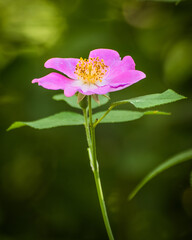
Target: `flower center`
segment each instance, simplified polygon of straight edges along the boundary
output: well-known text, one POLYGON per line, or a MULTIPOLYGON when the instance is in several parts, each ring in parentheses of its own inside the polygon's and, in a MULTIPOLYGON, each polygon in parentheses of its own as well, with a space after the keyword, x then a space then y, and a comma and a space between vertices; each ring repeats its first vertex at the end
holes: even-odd
POLYGON ((102 80, 107 71, 108 66, 104 64, 104 60, 102 58, 100 61, 99 57, 95 58, 91 58, 87 59, 80 58, 80 59, 76 66, 75 73, 82 82, 86 84, 95 84, 99 81, 102 82, 102 80))

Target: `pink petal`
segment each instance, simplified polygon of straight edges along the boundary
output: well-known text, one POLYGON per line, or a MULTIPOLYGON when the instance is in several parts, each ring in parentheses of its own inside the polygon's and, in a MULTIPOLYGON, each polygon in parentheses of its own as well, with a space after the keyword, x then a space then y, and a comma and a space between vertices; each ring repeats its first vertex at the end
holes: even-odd
POLYGON ((114 78, 123 72, 130 70, 135 70, 135 63, 131 56, 125 56, 122 60, 122 61, 117 62, 110 70, 107 76, 108 79, 110 79, 114 78))
POLYGON ((88 91, 83 91, 82 89, 78 89, 78 91, 85 95, 99 94, 102 95, 108 93, 110 90, 110 86, 108 85, 104 86, 103 86, 92 89, 86 90, 88 91))
POLYGON ((78 89, 75 87, 66 86, 64 90, 64 93, 66 97, 70 97, 74 95, 77 91, 78 89))
POLYGON ((99 59, 103 59, 105 64, 110 67, 114 65, 117 62, 121 60, 119 53, 117 51, 109 49, 98 49, 91 51, 89 55, 89 58, 95 58, 99 57, 99 59))
POLYGON ((112 92, 121 90, 130 86, 132 84, 125 85, 127 84, 123 85, 120 85, 116 87, 110 87, 109 93, 110 92, 112 92))
POLYGON ((135 70, 135 63, 132 57, 130 56, 126 56, 122 59, 121 63, 121 67, 124 68, 126 69, 124 70, 135 70))
POLYGON ((125 85, 129 86, 137 82, 146 77, 146 76, 143 72, 136 70, 129 70, 125 72, 120 73, 113 78, 109 80, 109 85, 112 87, 116 87, 120 86, 125 85))
POLYGON ((54 69, 63 73, 69 77, 73 79, 75 79, 77 78, 75 74, 74 74, 76 66, 79 60, 80 59, 74 58, 52 58, 48 60, 47 60, 44 65, 46 68, 50 68, 54 69))
POLYGON ((32 80, 32 83, 36 83, 37 81, 38 85, 39 85, 47 89, 56 90, 63 89, 63 90, 67 88, 72 86, 75 80, 70 79, 58 73, 51 73, 41 78, 36 79, 32 80))

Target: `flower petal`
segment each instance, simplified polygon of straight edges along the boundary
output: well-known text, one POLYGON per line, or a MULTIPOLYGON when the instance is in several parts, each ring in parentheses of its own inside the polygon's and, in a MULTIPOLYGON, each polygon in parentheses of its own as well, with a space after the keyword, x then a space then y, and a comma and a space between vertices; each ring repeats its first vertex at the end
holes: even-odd
POLYGON ((110 86, 108 85, 104 86, 102 86, 97 88, 97 89, 94 90, 92 94, 97 94, 102 95, 108 93, 110 90, 110 86))
POLYGON ((71 97, 72 96, 76 93, 78 89, 76 87, 72 86, 66 86, 64 90, 64 95, 67 97, 71 97))
POLYGON ((110 92, 112 92, 121 90, 130 86, 130 84, 127 85, 126 83, 125 85, 121 85, 114 87, 110 87, 109 93, 110 92))
POLYGON ((52 58, 48 60, 47 60, 44 65, 46 68, 50 68, 54 69, 63 73, 69 77, 75 79, 77 78, 74 72, 77 64, 79 60, 80 59, 74 58, 52 58))
POLYGON ((56 90, 63 89, 63 90, 69 87, 72 87, 75 80, 70 79, 58 73, 51 73, 41 78, 36 79, 32 80, 32 83, 36 83, 37 81, 38 85, 39 85, 47 89, 56 90))
POLYGON ((91 88, 86 90, 82 89, 79 89, 78 91, 85 95, 99 94, 102 95, 108 93, 110 90, 110 86, 106 85, 107 86, 98 87, 91 89, 91 88))
POLYGON ((132 57, 130 56, 126 56, 122 59, 121 63, 121 67, 126 69, 127 70, 135 70, 135 63, 132 57))
POLYGON ((129 86, 137 82, 146 77, 146 76, 143 72, 136 70, 129 70, 125 72, 120 73, 113 78, 109 80, 109 85, 112 87, 116 87, 120 86, 125 85, 129 86))
POLYGON ((89 55, 89 58, 95 58, 99 57, 101 61, 101 59, 103 59, 105 64, 110 67, 114 65, 116 62, 121 60, 119 53, 117 51, 109 49, 96 49, 92 51, 91 51, 89 55))
POLYGON ((125 56, 122 60, 122 61, 117 62, 110 70, 106 76, 107 79, 111 79, 114 78, 123 72, 127 72, 129 70, 135 70, 135 63, 131 56, 125 56))

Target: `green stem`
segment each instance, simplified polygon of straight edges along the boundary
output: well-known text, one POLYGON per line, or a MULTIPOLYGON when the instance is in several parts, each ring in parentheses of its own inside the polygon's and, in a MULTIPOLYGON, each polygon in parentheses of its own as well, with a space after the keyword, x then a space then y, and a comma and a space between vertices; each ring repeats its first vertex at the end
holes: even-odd
POLYGON ((89 124, 88 126, 87 112, 84 108, 83 112, 85 121, 85 129, 87 138, 88 146, 89 147, 88 150, 90 161, 91 166, 93 171, 98 196, 102 214, 107 233, 110 240, 114 240, 114 239, 110 225, 105 204, 102 188, 100 179, 98 162, 97 161, 96 151, 95 132, 95 128, 93 125, 92 116, 91 97, 91 96, 88 97, 89 115, 89 124))
POLYGON ((85 127, 87 142, 89 147, 91 147, 92 143, 91 145, 91 140, 89 126, 87 117, 87 113, 86 109, 83 109, 83 112, 85 123, 84 122, 85 127))
POLYGON ((117 106, 118 105, 112 104, 108 109, 103 115, 103 116, 96 121, 93 125, 94 129, 102 120, 102 119, 106 117, 107 114, 108 116, 108 114, 113 108, 117 106))

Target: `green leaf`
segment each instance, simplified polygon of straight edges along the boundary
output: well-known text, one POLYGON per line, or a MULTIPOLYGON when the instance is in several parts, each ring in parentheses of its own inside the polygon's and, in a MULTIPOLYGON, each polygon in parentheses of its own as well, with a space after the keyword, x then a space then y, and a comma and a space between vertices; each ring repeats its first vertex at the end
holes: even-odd
MULTIPOLYGON (((77 96, 75 95, 71 97, 67 97, 63 94, 57 94, 53 96, 53 99, 57 101, 64 101, 69 105, 72 107, 76 108, 81 109, 81 108, 77 102, 77 96)), ((102 95, 99 95, 99 98, 100 104, 99 104, 94 101, 92 101, 92 107, 93 109, 101 106, 105 104, 109 101, 109 98, 106 97, 102 95)))
MULTIPOLYGON (((169 115, 169 113, 161 112, 157 111, 153 111, 141 112, 137 111, 119 110, 112 110, 102 119, 101 123, 111 123, 124 122, 136 120, 144 116, 145 115, 169 115)), ((104 111, 100 112, 93 114, 93 121, 95 121, 103 116, 103 115, 107 112, 104 111)))
POLYGON ((25 126, 29 126, 36 129, 44 129, 62 126, 81 125, 84 123, 84 119, 82 115, 77 113, 71 112, 61 112, 54 115, 52 115, 48 117, 33 121, 27 122, 20 121, 16 122, 15 122, 7 129, 8 131, 13 129, 18 128, 25 126))
POLYGON ((172 90, 170 89, 169 89, 162 93, 160 93, 152 94, 138 97, 126 100, 119 101, 112 104, 113 105, 117 106, 122 104, 129 103, 133 104, 136 108, 140 108, 143 109, 153 107, 160 105, 169 103, 177 101, 183 99, 187 98, 183 96, 178 94, 172 90))
POLYGON ((192 160, 192 149, 190 149, 188 150, 178 154, 175 156, 169 159, 150 172, 136 187, 131 193, 129 196, 129 200, 131 200, 140 190, 143 186, 153 178, 162 172, 168 169, 169 168, 181 163, 186 162, 184 161, 192 160))

